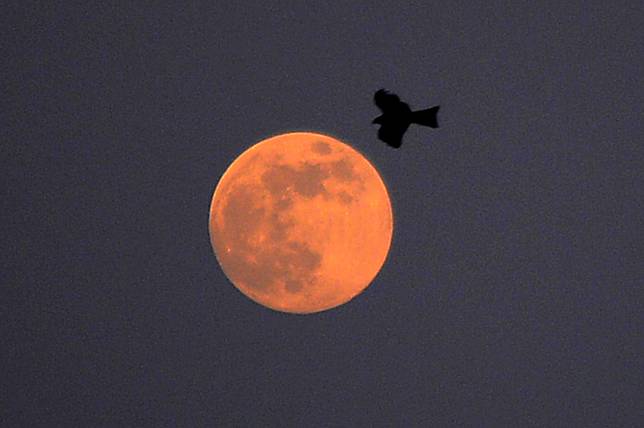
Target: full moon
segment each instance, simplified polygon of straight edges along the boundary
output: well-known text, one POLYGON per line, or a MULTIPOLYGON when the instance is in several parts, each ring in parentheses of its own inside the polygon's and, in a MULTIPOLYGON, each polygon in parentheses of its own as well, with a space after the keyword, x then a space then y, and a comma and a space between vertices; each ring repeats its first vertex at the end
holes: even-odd
POLYGON ((209 227, 210 238, 217 259, 227 277, 245 295, 257 303, 278 311, 297 313, 312 313, 327 310, 346 303, 367 288, 382 267, 389 251, 393 230, 393 215, 387 188, 373 165, 358 151, 334 138, 316 133, 298 132, 279 135, 259 142, 242 153, 225 171, 215 189, 210 206, 209 227))

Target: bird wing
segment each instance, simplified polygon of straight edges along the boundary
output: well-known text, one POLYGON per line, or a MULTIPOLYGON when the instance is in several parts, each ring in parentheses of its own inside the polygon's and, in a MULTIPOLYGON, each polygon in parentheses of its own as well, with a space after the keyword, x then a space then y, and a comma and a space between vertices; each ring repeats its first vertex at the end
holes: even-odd
POLYGON ((390 93, 384 89, 380 89, 375 93, 374 97, 374 101, 377 106, 385 113, 389 111, 395 110, 399 109, 402 103, 397 95, 390 93))
POLYGON ((397 123, 395 124, 390 124, 382 125, 378 131, 378 138, 394 148, 399 148, 402 143, 402 138, 408 127, 410 123, 397 123))

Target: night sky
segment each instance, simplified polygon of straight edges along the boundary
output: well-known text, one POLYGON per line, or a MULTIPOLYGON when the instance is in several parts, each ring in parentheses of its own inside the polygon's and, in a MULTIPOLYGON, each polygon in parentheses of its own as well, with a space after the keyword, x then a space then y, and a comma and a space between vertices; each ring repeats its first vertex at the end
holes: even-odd
POLYGON ((451 2, 394 6, 391 1, 301 2, 181 2, 162 6, 137 2, 16 2, 1 7, 0 222, 0 426, 77 426, 402 426, 634 426, 644 418, 643 320, 643 91, 642 2, 451 2), (389 257, 369 289, 347 304, 312 316, 272 312, 245 297, 226 279, 214 256, 208 233, 208 212, 213 190, 228 165, 250 145, 275 134, 303 130, 325 133, 354 146, 374 164, 387 184, 393 204, 395 229, 389 257), (374 92, 381 87, 394 91, 414 109, 440 104, 439 129, 411 127, 399 151, 376 140, 374 92))

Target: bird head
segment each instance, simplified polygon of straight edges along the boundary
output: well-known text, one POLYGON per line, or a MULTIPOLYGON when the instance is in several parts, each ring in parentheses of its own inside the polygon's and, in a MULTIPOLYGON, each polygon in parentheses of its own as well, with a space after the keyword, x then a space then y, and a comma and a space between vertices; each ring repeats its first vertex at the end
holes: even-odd
POLYGON ((372 124, 382 124, 382 120, 383 116, 382 115, 376 118, 372 121, 372 124))

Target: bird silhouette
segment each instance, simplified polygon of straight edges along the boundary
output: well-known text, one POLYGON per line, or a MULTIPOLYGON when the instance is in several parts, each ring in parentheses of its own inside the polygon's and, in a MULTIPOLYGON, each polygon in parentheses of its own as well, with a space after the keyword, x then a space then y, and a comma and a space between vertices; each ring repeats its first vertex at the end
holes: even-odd
POLYGON ((379 107, 383 114, 374 119, 371 123, 381 125, 378 131, 378 138, 392 147, 397 148, 401 147, 403 135, 412 123, 434 128, 438 128, 437 114, 440 106, 435 106, 428 109, 416 111, 412 111, 408 104, 402 102, 398 96, 383 89, 379 89, 374 96, 374 102, 379 107))

